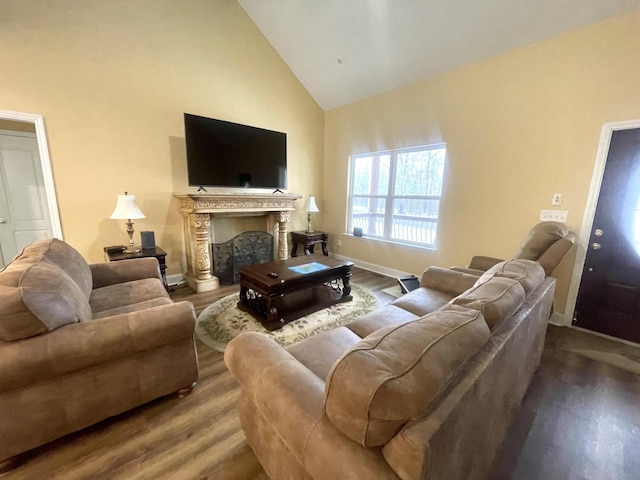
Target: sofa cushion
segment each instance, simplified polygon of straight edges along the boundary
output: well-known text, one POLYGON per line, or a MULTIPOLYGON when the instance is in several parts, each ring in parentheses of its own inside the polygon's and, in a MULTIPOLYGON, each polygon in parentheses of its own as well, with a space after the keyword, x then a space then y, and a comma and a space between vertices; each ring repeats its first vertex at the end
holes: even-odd
POLYGON ((523 286, 515 279, 495 276, 485 282, 481 283, 454 299, 453 304, 480 311, 483 315, 488 326, 492 330, 503 320, 513 315, 523 302, 525 298, 525 292, 523 286))
POLYGON ((352 331, 344 326, 338 327, 312 336, 294 344, 288 347, 287 351, 292 355, 307 368, 324 381, 326 381, 328 374, 336 360, 346 351, 361 340, 361 337, 357 335, 352 331))
POLYGON ((131 305, 159 298, 169 299, 169 296, 162 282, 159 278, 146 278, 97 288, 92 291, 89 301, 94 316, 97 316, 103 312, 110 311, 116 311, 122 307, 129 308, 131 305))
POLYGON ((386 327, 368 336, 349 350, 335 363, 327 379, 325 397, 325 411, 328 417, 337 428, 354 441, 364 446, 378 446, 386 444, 407 421, 425 414, 439 394, 455 376, 460 367, 486 342, 490 334, 482 314, 478 311, 455 306, 448 306, 431 314, 403 324, 386 327))
POLYGON ((115 308, 98 312, 92 314, 92 320, 95 320, 112 316, 130 313, 145 310, 159 306, 168 305, 173 303, 170 299, 161 297, 159 297, 143 301, 120 306, 115 308))
POLYGON ((477 275, 471 274, 465 272, 434 266, 430 266, 425 271, 421 279, 421 286, 429 289, 433 289, 448 294, 451 298, 456 296, 473 287, 477 279, 477 275))
POLYGON ((392 302, 393 305, 408 311, 420 317, 433 312, 450 302, 454 295, 431 288, 420 287, 404 295, 403 295, 392 302))
POLYGON ((520 259, 501 262, 489 269, 477 280, 476 285, 484 283, 495 277, 502 277, 515 279, 524 287, 526 297, 541 285, 545 277, 545 272, 541 265, 536 261, 520 259))
POLYGON ((368 313, 358 319, 348 323, 346 327, 362 338, 363 338, 380 329, 391 325, 395 325, 407 322, 419 318, 419 316, 394 304, 389 304, 381 308, 368 313))
POLYGON ((12 262, 0 275, 3 279, 0 284, 0 340, 9 342, 41 334, 69 324, 91 319, 91 311, 84 294, 73 280, 57 266, 44 258, 40 258, 33 264, 25 262, 12 262), (11 286, 8 280, 16 283, 11 286))
POLYGON ((92 277, 89 266, 77 250, 66 243, 56 238, 52 238, 35 242, 24 248, 14 261, 20 263, 35 263, 43 258, 51 262, 56 265, 68 275, 76 284, 83 293, 86 299, 88 299, 92 289, 92 277))

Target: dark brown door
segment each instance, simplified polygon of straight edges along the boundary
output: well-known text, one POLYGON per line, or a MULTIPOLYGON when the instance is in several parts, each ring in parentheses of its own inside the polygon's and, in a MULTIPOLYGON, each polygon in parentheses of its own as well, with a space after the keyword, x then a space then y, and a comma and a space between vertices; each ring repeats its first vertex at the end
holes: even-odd
POLYGON ((640 128, 613 131, 593 223, 589 244, 575 308, 573 324, 609 335, 640 343, 640 153, 640 128))

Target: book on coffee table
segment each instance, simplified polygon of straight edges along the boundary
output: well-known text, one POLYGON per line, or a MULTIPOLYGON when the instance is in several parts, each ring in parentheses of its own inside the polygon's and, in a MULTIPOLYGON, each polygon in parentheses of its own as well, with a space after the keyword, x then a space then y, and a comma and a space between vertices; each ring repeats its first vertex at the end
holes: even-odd
POLYGON ((325 265, 318 262, 313 262, 305 264, 296 266, 287 267, 291 270, 297 273, 301 274, 305 274, 323 270, 330 268, 328 265, 325 265))

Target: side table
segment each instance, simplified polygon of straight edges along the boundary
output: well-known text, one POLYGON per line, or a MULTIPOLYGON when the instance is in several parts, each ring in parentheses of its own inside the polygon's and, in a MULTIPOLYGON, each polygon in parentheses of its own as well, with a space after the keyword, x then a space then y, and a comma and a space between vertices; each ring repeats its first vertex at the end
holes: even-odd
POLYGON ((126 253, 122 251, 113 252, 111 249, 114 247, 104 247, 105 257, 106 261, 116 261, 133 259, 138 258, 154 257, 158 260, 163 283, 169 293, 169 289, 166 274, 166 262, 165 258, 167 253, 159 247, 147 248, 134 253, 126 253))
POLYGON ((306 256, 314 252, 314 246, 319 243, 321 244, 323 255, 328 256, 327 245, 329 234, 327 233, 316 231, 309 232, 303 231, 294 231, 296 232, 291 232, 293 248, 291 254, 292 258, 297 256, 297 248, 298 244, 304 244, 304 252, 306 256))

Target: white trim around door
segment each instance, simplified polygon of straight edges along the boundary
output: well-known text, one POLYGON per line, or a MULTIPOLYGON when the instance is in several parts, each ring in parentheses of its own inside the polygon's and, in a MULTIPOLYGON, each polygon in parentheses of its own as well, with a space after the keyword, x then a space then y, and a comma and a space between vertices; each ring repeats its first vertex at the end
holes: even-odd
POLYGON ((50 158, 43 117, 42 115, 18 112, 6 110, 0 110, 0 119, 10 120, 20 122, 30 123, 34 125, 40 158, 49 214, 53 236, 63 240, 61 223, 59 215, 57 200, 50 158))

